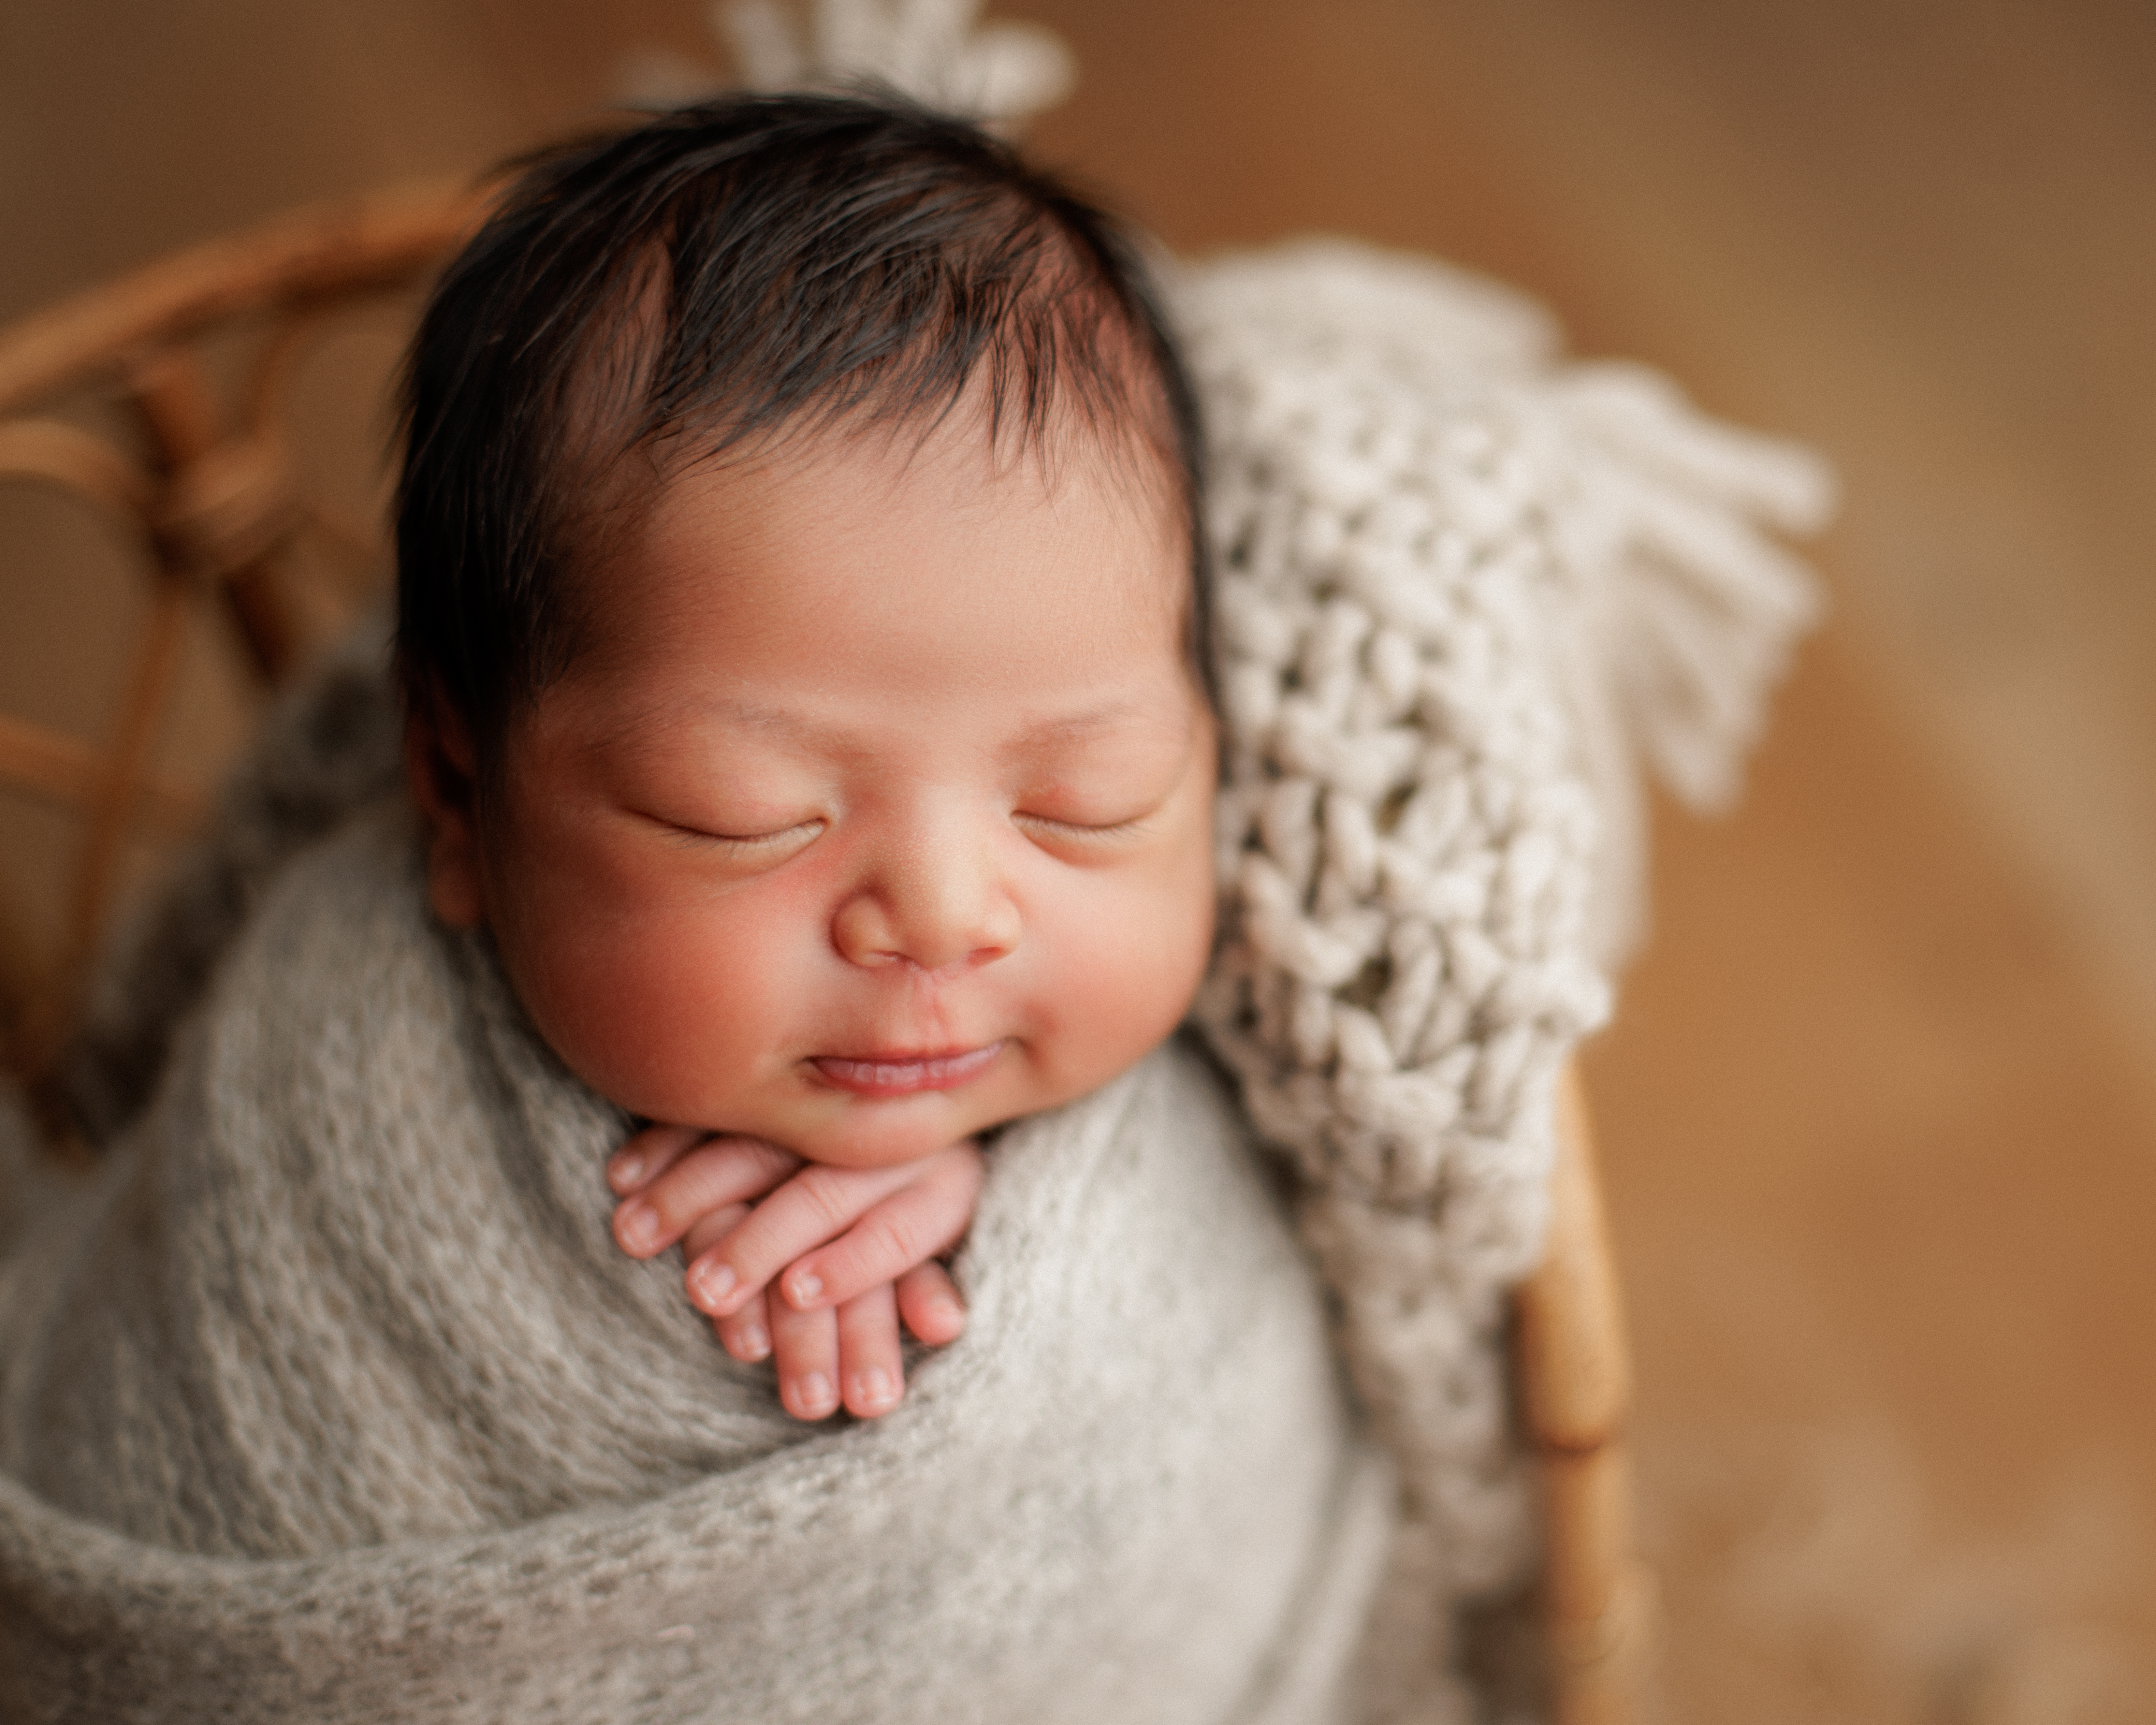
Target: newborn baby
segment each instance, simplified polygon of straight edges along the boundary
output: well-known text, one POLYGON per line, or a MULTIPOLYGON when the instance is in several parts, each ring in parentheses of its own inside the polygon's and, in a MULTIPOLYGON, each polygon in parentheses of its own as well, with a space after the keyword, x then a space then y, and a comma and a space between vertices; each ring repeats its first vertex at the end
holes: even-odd
POLYGON ((773 127, 753 169, 630 142, 563 174, 561 191, 500 223, 448 280, 416 347, 399 639, 414 788, 429 823, 430 901, 446 925, 486 929, 535 1027, 573 1073, 633 1113, 663 1122, 613 1163, 621 1245, 645 1256, 686 1237, 690 1289, 740 1359, 776 1353, 785 1405, 802 1419, 887 1411, 901 1384, 896 1309, 926 1341, 947 1341, 960 1322, 947 1279, 929 1260, 963 1232, 979 1176, 976 1133, 1091 1091, 1159 1044, 1187 1012, 1212 932, 1209 817, 1217 771, 1194 572, 1196 479, 1184 382, 1137 275, 1099 218, 1014 177, 887 162, 773 127), (523 354, 497 372, 471 362, 491 341, 523 354), (529 495, 490 492, 493 462, 529 495))
POLYGON ((542 161, 444 278, 414 348, 399 534, 398 638, 412 798, 368 811, 278 872, 172 1049, 156 1101, 110 1152, 99 1190, 0 1273, 0 1709, 42 1717, 94 1692, 105 1717, 1320 1721, 1344 1717, 1354 1648, 1393 1528, 1393 1481, 1349 1410, 1312 1277, 1219 1080, 1172 1037, 1208 963, 1215 759, 1189 392, 1133 263, 1106 223, 970 127, 897 105, 809 95, 726 101, 542 161), (899 1317, 942 1353, 900 1404, 899 1317), (678 1240, 723 1353, 660 1255, 678 1240))

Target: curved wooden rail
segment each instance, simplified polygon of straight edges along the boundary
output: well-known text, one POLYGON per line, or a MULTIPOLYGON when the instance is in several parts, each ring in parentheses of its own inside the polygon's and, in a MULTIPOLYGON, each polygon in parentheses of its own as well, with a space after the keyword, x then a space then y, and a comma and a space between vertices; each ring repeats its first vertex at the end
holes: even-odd
POLYGON ((243 233, 181 250, 18 321, 0 336, 0 414, 10 413, 101 372, 116 371, 143 352, 184 341, 228 321, 275 310, 293 310, 403 285, 427 271, 469 232, 487 204, 490 189, 460 181, 427 182, 290 213, 243 233))
POLYGON ((12 716, 0 716, 0 787, 76 809, 84 816, 58 961, 45 974, 4 977, 8 1064, 35 1082, 69 1034, 85 972, 104 932, 129 839, 144 828, 168 833, 186 821, 192 799, 156 780, 152 769, 192 614, 213 598, 226 609, 257 675, 273 684, 291 673, 309 644, 285 566, 295 539, 309 531, 350 539, 300 496, 285 451, 280 393, 298 344, 328 310, 413 284, 460 241, 485 212, 490 189, 444 182, 404 188, 290 213, 239 235, 185 249, 22 320, 0 334, 0 477, 56 485, 124 524, 148 569, 151 602, 131 654, 119 712, 101 747, 12 716), (198 349, 199 343, 239 325, 259 329, 259 351, 236 407, 219 403, 198 349), (61 396, 117 397, 142 431, 141 449, 110 442, 63 420, 23 415, 61 396))

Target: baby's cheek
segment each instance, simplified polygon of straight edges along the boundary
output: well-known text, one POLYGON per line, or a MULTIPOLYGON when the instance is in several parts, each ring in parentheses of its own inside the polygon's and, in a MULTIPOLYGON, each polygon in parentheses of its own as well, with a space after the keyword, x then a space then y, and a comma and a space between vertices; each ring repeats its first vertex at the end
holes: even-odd
POLYGON ((784 974, 784 963, 764 927, 716 923, 706 917, 648 916, 552 939, 533 968, 527 1004, 548 1043, 579 1077, 625 1109, 650 1117, 695 1124, 725 1125, 731 1096, 737 1084, 759 1065, 758 1028, 767 1033, 783 1011, 772 985, 784 974))
POLYGON ((1186 1013, 1204 973, 1210 947, 1214 903, 1208 875, 1147 883, 1149 890, 1120 891, 1111 901, 1076 906, 1063 931, 1068 957, 1057 991, 1062 997, 1072 1059, 1074 1094, 1098 1086, 1140 1060, 1172 1033, 1186 1013))

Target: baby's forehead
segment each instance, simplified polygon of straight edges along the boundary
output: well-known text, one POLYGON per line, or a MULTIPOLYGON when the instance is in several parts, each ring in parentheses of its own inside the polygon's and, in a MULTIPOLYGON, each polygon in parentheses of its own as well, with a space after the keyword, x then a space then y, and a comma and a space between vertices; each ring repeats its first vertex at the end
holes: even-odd
POLYGON ((928 431, 880 427, 781 439, 750 457, 685 465, 654 485, 638 519, 603 536, 583 578, 584 648, 568 678, 629 724, 703 723, 719 714, 729 731, 873 731, 937 723, 959 709, 1000 748, 1079 741, 1151 709, 1180 730, 1194 691, 1204 694, 1191 654, 1192 566, 1183 500, 1139 449, 1001 445, 964 424, 947 421, 928 431))
POLYGON ((1040 532, 1090 535, 1113 546, 1113 572, 1128 575, 1127 598, 1183 607, 1194 579, 1190 486, 1179 456, 1136 418, 1124 424, 1063 415, 1026 430, 994 423, 993 405, 966 399, 934 418, 805 421, 700 459, 690 434, 654 459, 635 452, 595 561, 603 566, 639 550, 673 565, 693 547, 716 554, 701 566, 711 575, 786 551, 773 541, 838 527, 865 577, 889 572, 879 541, 945 537, 953 554, 1015 517, 1031 517, 1040 532))

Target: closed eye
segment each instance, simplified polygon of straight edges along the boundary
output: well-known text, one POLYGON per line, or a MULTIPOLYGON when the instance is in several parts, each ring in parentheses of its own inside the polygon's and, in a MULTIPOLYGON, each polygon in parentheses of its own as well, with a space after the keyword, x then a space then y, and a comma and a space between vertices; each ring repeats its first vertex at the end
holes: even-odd
POLYGON ((1077 841, 1109 842, 1138 836, 1151 828, 1150 815, 1142 815, 1112 823, 1093 824, 1073 822, 1021 811, 1012 815, 1014 824, 1035 833, 1077 841))
POLYGON ((819 818, 765 833, 738 834, 716 832, 651 816, 669 835, 685 847, 716 851, 739 857, 765 857, 798 849, 822 833, 827 823, 819 818))

